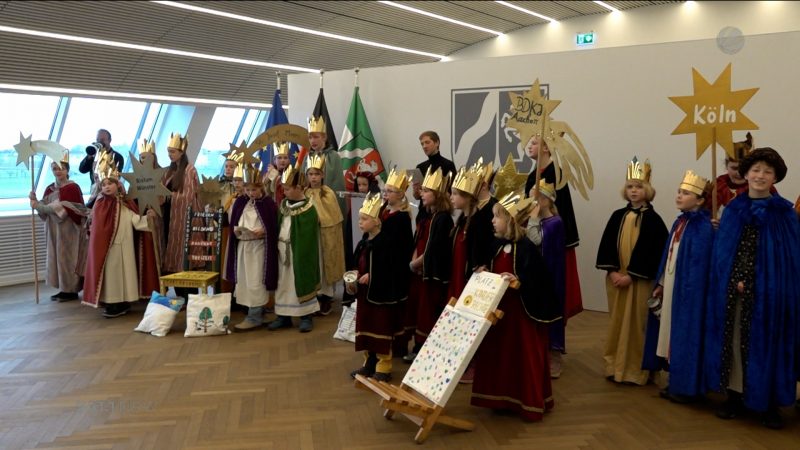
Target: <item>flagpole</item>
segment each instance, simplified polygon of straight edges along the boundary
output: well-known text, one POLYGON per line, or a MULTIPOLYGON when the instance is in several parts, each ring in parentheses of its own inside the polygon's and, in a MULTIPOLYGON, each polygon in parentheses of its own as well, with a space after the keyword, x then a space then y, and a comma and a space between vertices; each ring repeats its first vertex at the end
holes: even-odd
POLYGON ((320 70, 320 89, 323 89, 323 84, 324 70, 320 70))
POLYGON ((359 73, 360 69, 361 68, 357 67, 354 69, 355 73, 355 87, 358 87, 359 85, 359 73))
POLYGON ((718 207, 718 201, 716 185, 717 171, 717 139, 716 126, 712 130, 712 178, 713 182, 712 197, 712 219, 717 219, 718 207))
POLYGON ((279 71, 276 72, 277 84, 277 90, 281 90, 281 72, 279 71))

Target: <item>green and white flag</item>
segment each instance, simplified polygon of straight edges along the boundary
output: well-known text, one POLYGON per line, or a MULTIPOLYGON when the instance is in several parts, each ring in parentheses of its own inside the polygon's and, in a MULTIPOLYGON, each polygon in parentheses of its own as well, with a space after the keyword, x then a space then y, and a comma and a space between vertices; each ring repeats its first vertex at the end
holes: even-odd
POLYGON ((347 190, 354 190, 357 172, 372 172, 376 177, 380 176, 385 182, 386 176, 383 164, 365 112, 359 94, 359 87, 355 87, 354 92, 344 130, 341 136, 342 144, 338 150, 341 157, 343 170, 345 171, 345 184, 347 190))

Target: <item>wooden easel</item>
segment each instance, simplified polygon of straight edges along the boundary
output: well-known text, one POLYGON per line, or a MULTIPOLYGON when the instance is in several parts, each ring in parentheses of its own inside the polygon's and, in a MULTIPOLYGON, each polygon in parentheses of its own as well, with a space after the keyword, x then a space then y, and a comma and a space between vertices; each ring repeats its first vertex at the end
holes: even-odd
MULTIPOLYGON (((355 387, 375 392, 382 398, 380 405, 385 409, 383 415, 386 419, 391 420, 396 412, 400 412, 419 427, 414 439, 417 444, 422 444, 430 433, 434 425, 438 423, 471 432, 475 426, 472 422, 445 415, 443 406, 437 405, 410 387, 402 383, 398 386, 368 378, 361 375, 355 375, 355 387)), ((486 314, 485 319, 493 325, 505 315, 500 309, 486 314)), ((453 306, 457 303, 457 298, 451 298, 449 305, 453 306)))

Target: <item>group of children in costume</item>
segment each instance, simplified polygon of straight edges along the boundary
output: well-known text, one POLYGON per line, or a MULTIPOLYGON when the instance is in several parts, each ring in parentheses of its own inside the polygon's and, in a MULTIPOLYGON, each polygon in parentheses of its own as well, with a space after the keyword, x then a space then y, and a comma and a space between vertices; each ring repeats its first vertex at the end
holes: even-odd
POLYGON ((735 155, 725 160, 729 174, 722 175, 715 186, 689 169, 679 185, 675 201, 680 214, 669 231, 650 203, 656 194, 650 182, 651 166, 635 159, 629 163, 622 195, 628 205, 612 214, 605 229, 597 254, 597 268, 607 272, 606 285, 611 318, 604 356, 606 378, 615 382, 636 385, 646 384, 655 370, 668 370, 668 384, 660 395, 678 404, 702 400, 707 392, 725 392, 726 400, 716 412, 719 418, 732 419, 750 410, 761 414, 761 422, 770 429, 783 427, 779 407, 795 404, 800 364, 800 293, 795 283, 800 267, 800 222, 792 204, 778 195, 773 186, 785 177, 787 169, 782 157, 773 148, 750 149, 752 140, 748 132, 748 141, 737 143, 735 155), (718 220, 711 217, 711 190, 717 188, 723 215, 718 220))
MULTIPOLYGON (((662 395, 676 402, 692 401, 710 391, 727 391, 727 400, 717 415, 731 419, 747 409, 763 412, 765 425, 778 428, 782 423, 777 407, 793 403, 798 375, 800 338, 798 288, 792 283, 800 267, 800 224, 791 204, 776 194, 773 185, 785 177, 786 167, 776 151, 765 147, 726 161, 726 167, 739 166, 725 180, 724 213, 719 221, 712 221, 708 208, 709 182, 688 170, 678 189, 676 204, 681 212, 670 232, 651 204, 656 192, 650 184, 651 165, 633 158, 621 193, 628 205, 611 214, 598 250, 596 267, 605 270, 610 322, 604 357, 606 377, 616 383, 647 384, 652 370, 669 369, 670 380, 662 395)), ((472 273, 488 269, 520 284, 507 290, 499 306, 506 316, 490 329, 463 379, 473 383, 473 405, 515 411, 527 420, 539 420, 553 405, 551 379, 560 377, 567 319, 582 310, 575 251, 579 238, 568 186, 555 189, 555 169, 546 145, 536 136, 525 151, 538 164, 522 191, 494 199, 491 189, 496 171, 480 161, 453 174, 430 166, 422 179, 415 232, 406 193, 412 181, 405 171, 391 170, 382 195, 375 192, 374 177, 360 173, 356 185, 368 194, 359 212, 358 228, 364 233, 348 268, 357 272, 357 282, 346 287, 357 301, 355 350, 365 352, 364 364, 352 373, 390 381, 393 356, 412 362, 450 298, 459 297, 472 273)), ((295 165, 289 163, 289 143, 277 143, 270 169, 264 174, 231 151, 225 162, 222 183, 225 237, 223 278, 248 314, 236 330, 259 329, 266 309, 273 307, 277 318, 266 325, 269 330, 293 327, 292 317, 298 318, 301 333, 313 330, 313 314, 329 309, 335 286, 345 272, 344 217, 341 200, 328 185, 325 145, 295 165)), ((87 252, 52 247, 59 255, 82 255, 84 304, 105 304, 105 316, 116 317, 158 286, 156 257, 165 273, 182 270, 186 206, 199 207, 196 172, 186 157, 186 139, 173 134, 168 148, 171 164, 163 183, 173 193, 162 205, 162 219, 151 209, 141 216, 137 205, 126 198, 111 156, 100 155, 95 166, 100 193, 91 212, 87 252)), ((49 241, 80 241, 80 222, 88 215, 75 184, 61 175, 65 164, 53 163, 56 180, 40 203, 32 195, 31 204, 48 224, 49 241)), ((79 281, 56 265, 47 272, 66 299, 77 295, 79 281)), ((156 164, 152 144, 144 144, 141 158, 156 164)), ((315 118, 310 132, 324 135, 324 121, 315 118)))

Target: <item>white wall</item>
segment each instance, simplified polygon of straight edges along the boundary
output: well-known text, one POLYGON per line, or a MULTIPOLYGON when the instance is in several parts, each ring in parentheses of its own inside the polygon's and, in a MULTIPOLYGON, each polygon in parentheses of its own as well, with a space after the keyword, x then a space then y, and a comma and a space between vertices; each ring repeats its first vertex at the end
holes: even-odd
POLYGON ((732 26, 739 28, 744 35, 757 35, 800 30, 800 2, 758 1, 728 2, 724 1, 702 2, 685 2, 638 8, 622 12, 584 16, 557 23, 528 27, 497 38, 492 38, 466 48, 447 57, 452 60, 459 60, 501 56, 561 52, 579 49, 575 42, 576 34, 595 31, 597 40, 593 46, 579 48, 584 51, 590 48, 603 48, 687 41, 715 38, 722 28, 732 26))
MULTIPOLYGON (((800 73, 800 31, 749 36, 742 51, 732 56, 721 53, 713 39, 579 51, 470 60, 361 70, 360 74, 361 96, 384 161, 393 161, 401 167, 411 167, 423 159, 417 140, 418 133, 429 128, 441 132, 443 154, 450 154, 450 89, 498 86, 528 85, 537 77, 544 83, 550 83, 550 97, 563 101, 552 116, 570 123, 587 147, 594 165, 595 187, 589 203, 573 192, 581 240, 578 255, 585 307, 605 311, 606 303, 601 272, 593 268, 600 235, 611 211, 624 205, 618 193, 624 181, 626 162, 634 155, 649 157, 653 164, 653 183, 658 191, 655 206, 669 224, 677 213, 673 201, 673 194, 685 170, 691 168, 710 176, 710 151, 695 162, 694 135, 670 136, 671 132, 685 115, 666 97, 692 94, 691 68, 695 67, 712 82, 728 63, 733 62, 733 89, 761 87, 743 110, 762 129, 754 133, 757 146, 772 146, 781 152, 790 168, 788 178, 777 187, 787 198, 794 200, 800 192, 800 155, 796 153, 795 118, 800 116, 797 80, 800 73)), ((325 73, 325 94, 335 128, 342 130, 353 89, 353 72, 325 73)), ((316 75, 289 75, 292 103, 288 118, 293 123, 303 123, 312 110, 318 91, 319 81, 316 75)), ((734 139, 740 141, 745 132, 735 132, 734 139)), ((457 165, 463 162, 464 155, 455 155, 457 165)))

